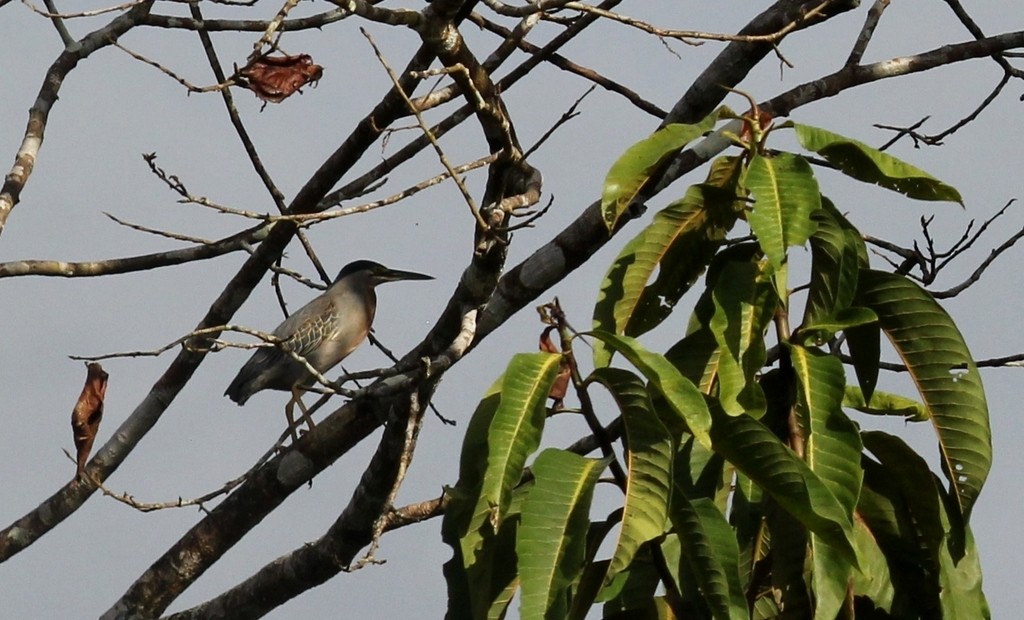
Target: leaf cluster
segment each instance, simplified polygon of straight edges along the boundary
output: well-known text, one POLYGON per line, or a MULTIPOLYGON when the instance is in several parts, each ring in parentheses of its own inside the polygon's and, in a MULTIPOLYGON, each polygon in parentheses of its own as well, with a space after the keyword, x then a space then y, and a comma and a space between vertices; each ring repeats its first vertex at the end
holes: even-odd
MULTIPOLYGON (((794 122, 777 128, 755 111, 732 139, 740 150, 712 161, 707 177, 662 210, 622 250, 607 270, 594 311, 594 330, 581 336, 593 346, 593 372, 581 375, 566 324, 555 321, 563 336, 562 351, 517 354, 478 406, 466 435, 458 483, 452 488, 442 534, 455 553, 446 566, 450 618, 502 618, 518 591, 522 618, 582 618, 599 603, 606 618, 988 618, 969 518, 993 461, 988 414, 980 373, 955 322, 928 292, 903 275, 871 269, 861 233, 821 191, 807 156, 765 148, 772 131, 793 129, 801 145, 846 175, 917 199, 961 202, 957 191, 919 169, 857 141, 794 122), (581 413, 603 449, 599 459, 553 447, 537 452, 549 415, 581 413), (870 429, 873 415, 932 423, 940 455, 938 473, 897 435, 870 429), (902 359, 917 390, 913 397, 878 390, 882 335, 902 359), (564 368, 571 368, 580 409, 547 408, 546 401, 564 368), (605 517, 596 516, 595 485, 609 471, 620 493, 605 517), (794 288, 788 283, 792 248, 810 247, 809 278, 794 288), (685 331, 664 323, 691 289, 697 295, 685 331), (607 404, 595 405, 590 393, 607 392, 607 404), (601 416, 616 420, 602 428, 601 416)), ((656 169, 675 153, 713 128, 721 112, 696 125, 669 126, 630 148, 609 171, 601 203, 605 222, 611 230, 656 169)))

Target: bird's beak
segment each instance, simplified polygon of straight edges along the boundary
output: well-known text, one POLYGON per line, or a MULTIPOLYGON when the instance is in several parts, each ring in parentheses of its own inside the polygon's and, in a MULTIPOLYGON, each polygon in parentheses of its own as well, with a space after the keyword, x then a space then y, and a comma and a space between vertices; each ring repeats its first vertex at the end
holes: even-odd
POLYGON ((415 272, 389 269, 387 270, 376 275, 376 279, 380 282, 392 282, 406 280, 434 280, 432 276, 415 272))

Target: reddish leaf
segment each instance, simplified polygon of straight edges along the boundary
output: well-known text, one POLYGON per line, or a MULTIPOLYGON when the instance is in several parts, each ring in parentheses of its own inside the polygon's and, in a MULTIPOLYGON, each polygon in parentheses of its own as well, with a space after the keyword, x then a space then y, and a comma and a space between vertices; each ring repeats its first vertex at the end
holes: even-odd
POLYGON ((81 393, 72 413, 72 426, 75 444, 77 451, 77 475, 81 474, 88 460, 102 417, 108 375, 98 363, 88 363, 87 368, 87 377, 81 393))
POLYGON ((263 56, 253 59, 237 73, 246 80, 244 85, 251 90, 263 101, 279 103, 301 89, 304 85, 321 80, 323 69, 320 65, 314 64, 310 55, 306 54, 299 55, 263 56))
MULTIPOLYGON (((563 401, 566 394, 570 376, 570 367, 568 361, 563 358, 560 363, 560 368, 558 373, 549 393, 549 398, 554 399, 553 407, 557 409, 562 407, 563 401)), ((552 326, 545 329, 540 337, 539 344, 539 349, 544 352, 553 353, 558 353, 560 352, 549 336, 556 327, 552 326)))
MULTIPOLYGON (((766 130, 771 124, 773 120, 773 117, 769 112, 756 107, 755 109, 751 111, 761 131, 766 130)), ((741 139, 748 142, 753 138, 750 124, 744 124, 744 127, 741 133, 741 139)))

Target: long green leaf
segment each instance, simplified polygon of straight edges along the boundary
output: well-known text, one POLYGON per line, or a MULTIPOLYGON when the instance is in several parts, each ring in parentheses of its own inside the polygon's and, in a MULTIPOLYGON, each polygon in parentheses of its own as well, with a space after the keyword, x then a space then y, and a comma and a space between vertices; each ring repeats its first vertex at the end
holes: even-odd
POLYGON ((537 457, 532 467, 536 482, 523 503, 522 517, 516 549, 522 594, 521 603, 521 617, 525 619, 564 618, 568 611, 568 590, 578 579, 582 570, 589 519, 588 515, 595 482, 608 461, 591 459, 558 449, 546 449, 537 457))
POLYGON ((837 210, 828 198, 822 197, 822 208, 811 214, 817 228, 810 239, 812 261, 808 297, 803 321, 805 325, 821 321, 842 312, 850 307, 855 293, 858 273, 861 266, 861 252, 865 252, 864 243, 857 231, 837 210))
MULTIPOLYGON (((843 412, 841 407, 844 392, 845 374, 841 363, 836 357, 799 346, 790 346, 790 358, 797 378, 798 392, 797 409, 800 414, 806 438, 805 447, 807 463, 834 495, 851 519, 859 496, 862 479, 860 460, 862 445, 857 427, 843 412)), ((853 566, 841 553, 821 537, 814 535, 811 540, 813 566, 812 585, 815 596, 815 617, 835 618, 844 603, 849 578, 853 572, 853 566)))
POLYGON ((720 357, 720 351, 714 336, 709 327, 701 326, 694 331, 690 333, 666 351, 665 356, 673 365, 703 393, 710 394, 717 374, 720 357))
MULTIPOLYGON (((951 553, 948 545, 943 545, 939 556, 940 566, 940 601, 943 620, 990 620, 991 612, 982 588, 982 573, 978 551, 971 530, 967 527, 965 533, 965 546, 962 557, 954 557, 951 553)), ((943 523, 947 530, 953 527, 947 513, 943 511, 943 523)))
POLYGON ((864 445, 882 464, 865 461, 865 490, 858 508, 888 561, 894 593, 891 610, 891 617, 939 617, 960 620, 990 618, 990 613, 982 589, 979 559, 970 530, 960 517, 956 500, 943 489, 923 458, 897 437, 876 431, 864 433, 864 445))
POLYGON ((858 428, 842 411, 845 382, 845 374, 839 358, 799 346, 790 346, 790 358, 797 378, 798 396, 797 407, 805 434, 805 450, 807 463, 825 484, 851 517, 859 495, 862 479, 860 460, 862 445, 858 428))
POLYGON ((707 405, 701 392, 687 379, 662 355, 648 351, 636 339, 594 330, 590 335, 604 342, 627 359, 633 366, 637 368, 666 401, 672 411, 676 413, 689 429, 691 434, 707 448, 711 445, 709 431, 711 420, 707 405))
POLYGON ((624 425, 627 451, 628 476, 624 509, 619 536, 605 580, 607 582, 631 564, 641 545, 664 534, 671 494, 672 464, 676 441, 655 413, 644 382, 631 371, 608 367, 595 370, 592 377, 608 389, 619 407, 624 425))
POLYGON ((753 194, 756 201, 747 219, 762 248, 774 267, 780 270, 786 261, 786 252, 788 247, 804 244, 815 231, 816 224, 811 215, 821 207, 821 199, 817 182, 807 161, 800 156, 788 153, 781 153, 773 157, 758 155, 752 158, 744 182, 747 189, 753 194))
POLYGON ((855 545, 860 563, 860 571, 855 571, 852 577, 852 587, 855 595, 869 600, 874 608, 886 613, 891 613, 894 595, 893 583, 887 560, 877 541, 865 522, 861 519, 856 519, 854 523, 855 529, 855 545))
POLYGON ((766 360, 765 332, 779 304, 771 279, 771 268, 766 260, 758 263, 731 263, 724 268, 714 287, 713 296, 715 311, 709 324, 720 349, 718 370, 719 382, 719 400, 727 413, 734 415, 745 413, 759 418, 765 411, 764 395, 757 381, 757 376, 766 360))
POLYGON ((877 323, 872 323, 846 328, 844 330, 858 383, 866 399, 872 399, 877 383, 880 368, 881 344, 881 329, 877 323))
POLYGON ((448 608, 445 620, 469 620, 483 616, 490 603, 503 588, 504 576, 494 574, 499 567, 490 560, 496 549, 494 528, 480 528, 470 531, 470 526, 482 485, 483 470, 477 463, 486 462, 488 431, 499 402, 504 374, 490 388, 478 405, 468 425, 462 448, 459 479, 455 487, 446 489, 449 500, 442 522, 442 540, 453 548, 453 557, 442 566, 448 590, 448 608))
POLYGON ((980 374, 959 330, 946 312, 927 292, 903 276, 864 269, 861 273, 858 294, 862 304, 876 311, 881 327, 906 365, 928 410, 937 433, 943 469, 966 521, 991 468, 992 448, 987 404, 980 374))
MULTIPOLYGON (((515 562, 507 562, 502 560, 515 557, 519 526, 521 521, 522 504, 533 484, 523 484, 515 489, 509 510, 494 539, 488 544, 487 557, 492 566, 486 569, 491 575, 490 589, 492 593, 490 603, 486 616, 487 620, 503 620, 519 587, 518 568, 515 562)), ((483 599, 478 591, 478 598, 483 599)))
MULTIPOLYGON (((886 610, 894 618, 941 618, 938 599, 938 577, 939 569, 935 556, 935 550, 916 527, 904 490, 906 484, 917 484, 915 491, 922 498, 929 494, 933 505, 936 496, 935 479, 927 470, 921 477, 914 469, 913 459, 908 460, 908 471, 899 472, 866 458, 864 462, 865 479, 858 505, 858 516, 867 526, 878 547, 886 558, 892 591, 891 595, 883 594, 890 604, 886 610)), ((918 511, 923 515, 935 516, 935 509, 918 511)))
POLYGON ((671 124, 659 130, 627 149, 612 166, 607 175, 603 186, 601 207, 602 217, 609 231, 613 230, 618 220, 634 200, 640 190, 649 180, 651 175, 665 158, 677 152, 690 142, 710 130, 717 118, 713 113, 698 124, 671 124))
POLYGON ((478 406, 468 426, 460 460, 460 477, 455 487, 447 491, 451 499, 442 524, 442 538, 454 551, 454 557, 445 566, 444 570, 449 589, 449 618, 485 617, 494 601, 509 585, 515 573, 513 566, 492 561, 503 539, 502 523, 508 513, 514 487, 519 482, 527 456, 536 450, 545 419, 545 402, 558 369, 560 356, 546 352, 514 355, 503 374, 488 391, 478 406))
POLYGON ((757 243, 747 242, 732 245, 724 248, 715 255, 708 268, 705 278, 705 289, 695 304, 689 323, 686 336, 667 350, 664 356, 705 394, 711 394, 718 376, 721 353, 715 336, 711 330, 710 323, 715 314, 714 291, 727 267, 735 263, 748 263, 760 261, 764 256, 757 243))
POLYGON ((878 318, 870 309, 859 307, 849 307, 828 316, 818 317, 814 322, 805 323, 792 334, 791 341, 804 346, 815 345, 819 346, 831 340, 838 332, 876 323, 878 318))
POLYGON ((766 536, 766 526, 764 518, 765 504, 770 500, 749 477, 738 471, 735 478, 735 491, 729 511, 729 519, 734 528, 740 551, 740 575, 743 583, 749 584, 756 578, 753 572, 755 564, 766 557, 768 546, 765 542, 766 536))
POLYGON ((846 386, 843 402, 843 407, 850 408, 872 415, 895 416, 903 417, 908 421, 916 422, 927 421, 929 417, 928 411, 925 406, 918 401, 892 393, 876 391, 872 394, 870 402, 866 402, 862 390, 854 386, 846 386))
POLYGON ((945 531, 940 516, 943 510, 937 494, 934 476, 923 458, 912 450, 901 438, 879 431, 863 432, 864 445, 878 460, 899 491, 905 515, 899 524, 901 530, 913 533, 913 544, 923 553, 929 557, 929 564, 934 566, 937 562, 938 555, 945 538, 945 531))
POLYGON ((716 407, 712 407, 712 440, 715 451, 720 453, 741 472, 755 482, 781 506, 812 532, 820 536, 842 553, 849 563, 857 563, 852 544, 852 523, 845 508, 816 474, 766 427, 758 421, 745 414, 730 416, 716 407))
POLYGON ((804 147, 822 156, 843 173, 856 179, 896 191, 914 199, 950 201, 962 204, 962 198, 956 189, 942 182, 920 169, 863 143, 816 127, 793 123, 798 140, 804 147))
POLYGON ((619 617, 635 617, 642 618, 651 617, 646 613, 653 607, 652 600, 660 584, 660 577, 652 562, 637 562, 629 570, 619 573, 610 585, 602 589, 596 601, 604 603, 602 618, 619 617))
MULTIPOLYGON (((691 185, 683 199, 673 203, 654 216, 654 220, 625 246, 606 273, 594 311, 594 328, 630 336, 638 336, 660 324, 671 312, 675 305, 702 273, 736 220, 734 192, 707 184, 691 185), (657 269, 658 275, 654 282, 647 284, 657 269)), ((598 342, 595 348, 595 366, 606 365, 612 353, 598 342)))
POLYGON ((537 449, 546 416, 545 404, 559 367, 560 355, 547 353, 523 353, 514 355, 505 372, 500 401, 489 430, 487 464, 478 508, 489 512, 488 520, 493 524, 500 523, 511 496, 511 491, 520 480, 527 457, 537 449))
POLYGON ((679 494, 678 499, 674 504, 673 522, 682 547, 682 559, 699 586, 702 595, 716 620, 743 620, 750 618, 739 572, 739 551, 733 530, 723 514, 710 499, 696 498, 691 501, 679 494))

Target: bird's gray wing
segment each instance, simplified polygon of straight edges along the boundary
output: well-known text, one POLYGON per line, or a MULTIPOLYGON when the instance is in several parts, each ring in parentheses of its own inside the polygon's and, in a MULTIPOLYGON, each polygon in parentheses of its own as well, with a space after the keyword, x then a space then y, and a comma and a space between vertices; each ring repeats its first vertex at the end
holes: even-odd
MULTIPOLYGON (((323 341, 331 337, 337 325, 337 317, 335 304, 330 300, 324 297, 319 297, 297 311, 290 316, 275 330, 274 335, 282 338, 291 350, 299 355, 307 358, 317 351, 323 341)), ((281 353, 276 347, 274 351, 281 353)))

